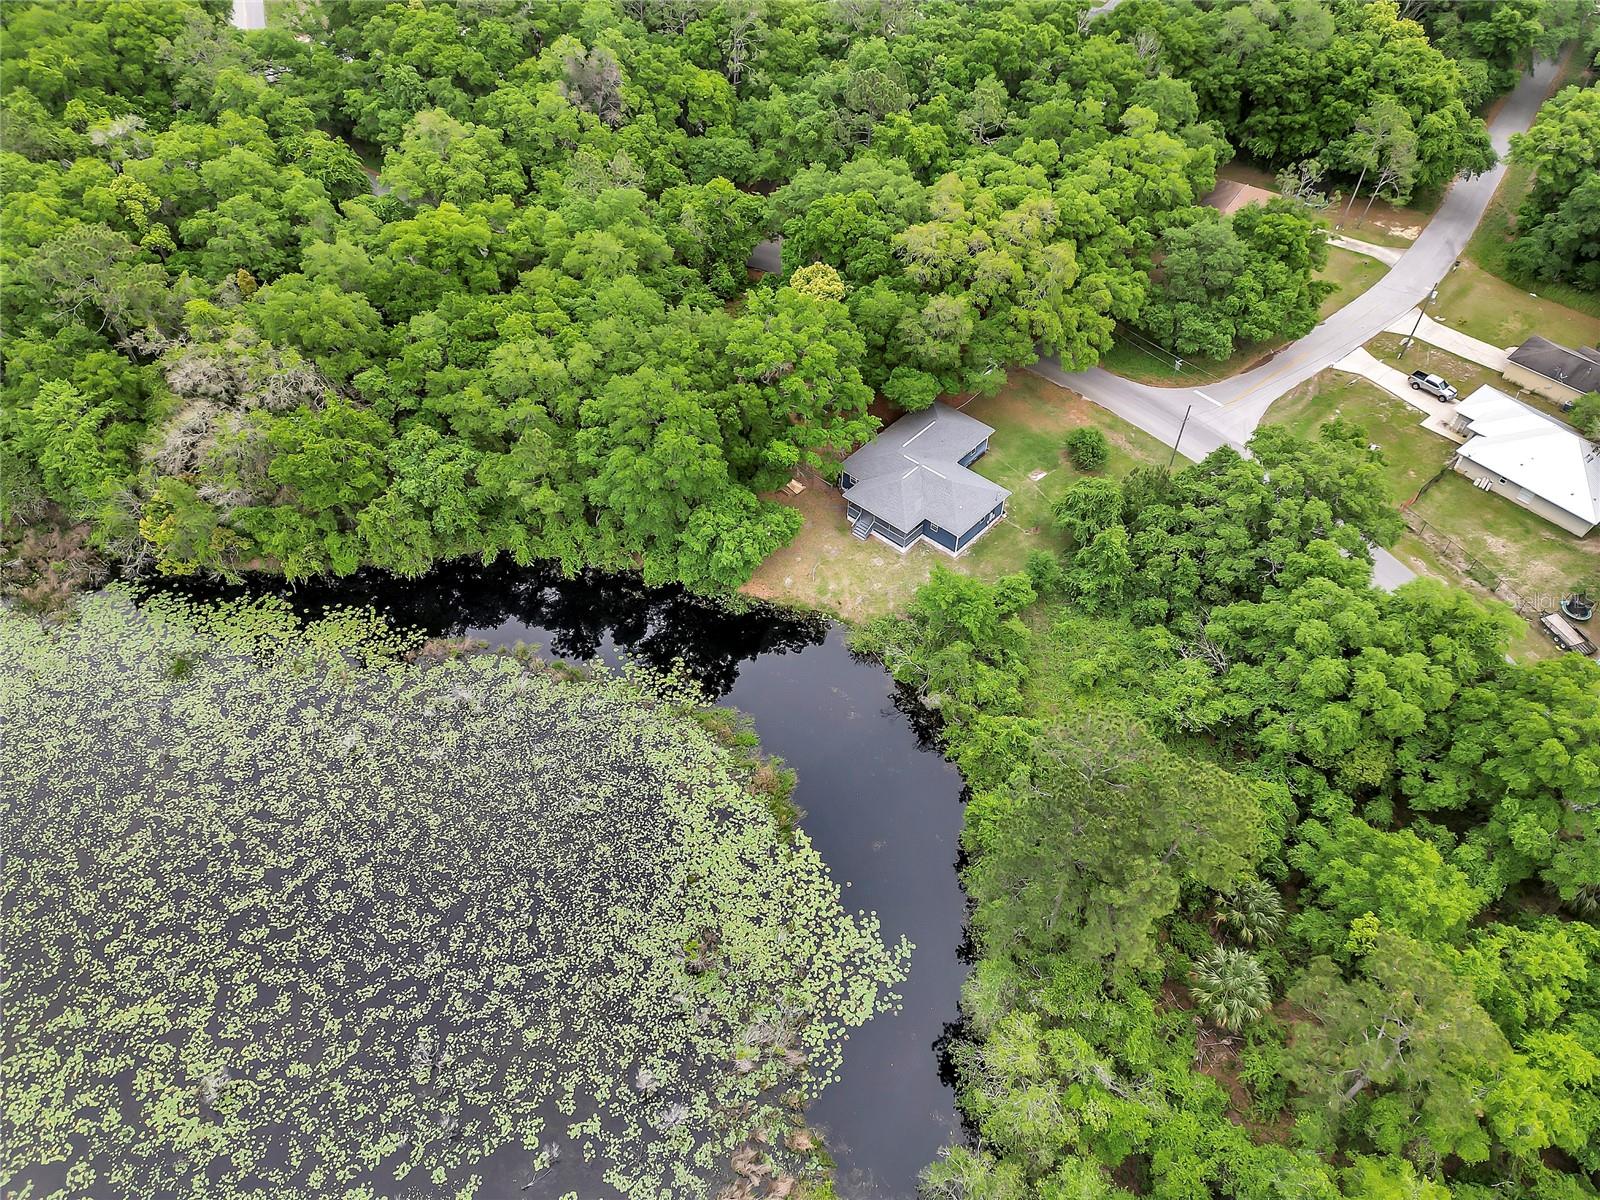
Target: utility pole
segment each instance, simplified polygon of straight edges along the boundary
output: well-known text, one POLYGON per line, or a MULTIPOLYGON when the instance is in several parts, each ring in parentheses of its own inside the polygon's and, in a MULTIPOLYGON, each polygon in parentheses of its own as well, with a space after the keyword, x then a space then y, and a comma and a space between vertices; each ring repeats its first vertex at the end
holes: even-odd
POLYGON ((1426 306, 1438 298, 1438 289, 1431 289, 1428 296, 1419 304, 1417 317, 1411 332, 1402 343, 1397 358, 1403 357, 1415 338, 1417 330, 1420 326, 1420 321, 1425 312, 1426 306))
POLYGON ((1192 410, 1192 404, 1187 407, 1172 449, 1172 453, 1167 468, 1168 474, 1173 468, 1181 438, 1192 410))
POLYGON ((1363 162, 1355 187, 1349 197, 1343 214, 1335 228, 1342 229, 1349 218, 1354 201, 1358 198, 1360 189, 1367 169, 1367 164, 1363 162))

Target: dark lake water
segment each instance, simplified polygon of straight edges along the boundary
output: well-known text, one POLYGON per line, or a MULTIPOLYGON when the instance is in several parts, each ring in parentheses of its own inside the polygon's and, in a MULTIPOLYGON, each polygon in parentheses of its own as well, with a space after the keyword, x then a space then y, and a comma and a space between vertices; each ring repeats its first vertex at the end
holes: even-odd
MULTIPOLYGON (((878 912, 886 942, 906 935, 915 945, 900 1011, 878 1016, 852 1034, 840 1076, 809 1110, 838 1163, 839 1194, 849 1200, 882 1200, 914 1196, 917 1173, 960 1129, 944 1050, 958 1016, 958 993, 967 969, 961 950, 966 906, 956 878, 963 782, 909 713, 886 671, 850 655, 841 627, 762 605, 740 612, 672 588, 648 588, 632 577, 590 573, 566 581, 549 569, 456 562, 412 582, 374 574, 290 589, 279 581, 250 588, 285 595, 310 616, 330 605, 374 605, 398 624, 416 626, 435 636, 471 636, 495 645, 535 643, 545 656, 576 661, 638 661, 663 670, 679 662, 712 699, 750 714, 765 752, 779 756, 799 773, 795 800, 806 813, 802 825, 843 887, 846 907, 878 912)), ((195 584, 180 589, 199 595, 240 594, 240 589, 195 584)))

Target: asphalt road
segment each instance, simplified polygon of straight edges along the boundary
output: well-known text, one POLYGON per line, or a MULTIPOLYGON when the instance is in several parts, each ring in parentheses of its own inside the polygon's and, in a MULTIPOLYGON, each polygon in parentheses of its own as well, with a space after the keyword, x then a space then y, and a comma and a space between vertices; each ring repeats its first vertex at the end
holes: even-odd
POLYGON ((1196 460, 1223 444, 1242 448, 1274 400, 1374 337, 1428 295, 1455 263, 1481 218, 1504 173, 1504 159, 1511 135, 1528 128, 1555 79, 1557 63, 1542 60, 1505 99, 1490 125, 1491 140, 1502 161, 1485 174, 1453 184, 1427 227, 1381 281, 1308 334, 1247 373, 1200 388, 1166 388, 1135 383, 1100 368, 1068 373, 1054 357, 1041 358, 1031 371, 1077 392, 1170 445, 1189 411, 1179 451, 1196 460))
MULTIPOLYGON (((1421 235, 1378 283, 1299 340, 1248 372, 1202 388, 1166 388, 1136 383, 1097 367, 1083 372, 1064 372, 1058 358, 1046 355, 1029 369, 1038 375, 1081 394, 1170 446, 1176 441, 1183 456, 1196 460, 1225 444, 1241 450, 1275 399, 1367 342, 1424 299, 1453 266, 1475 230, 1502 179, 1511 134, 1527 130, 1554 82, 1558 67, 1556 60, 1539 61, 1502 103, 1489 126, 1491 142, 1501 161, 1483 175, 1456 180, 1421 235)), ((1374 583, 1389 590, 1413 577, 1413 572, 1387 551, 1374 547, 1374 583)), ((758 244, 749 265, 772 273, 780 269, 780 239, 758 244)), ((1114 0, 1092 11, 1107 11, 1121 0, 1114 0)))

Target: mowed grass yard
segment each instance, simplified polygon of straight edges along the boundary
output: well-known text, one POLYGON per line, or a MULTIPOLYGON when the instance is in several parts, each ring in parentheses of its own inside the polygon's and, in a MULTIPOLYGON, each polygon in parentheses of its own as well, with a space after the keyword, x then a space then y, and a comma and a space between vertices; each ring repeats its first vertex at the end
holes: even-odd
POLYGON ((1600 532, 1580 539, 1502 497, 1477 490, 1467 479, 1452 472, 1437 483, 1413 507, 1413 512, 1437 530, 1461 544, 1467 552, 1501 576, 1530 603, 1549 610, 1563 596, 1577 589, 1600 593, 1600 532))
POLYGON ((1068 432, 1089 425, 1106 433, 1111 459, 1101 476, 1118 477, 1140 464, 1165 464, 1170 449, 1101 408, 1026 371, 1015 370, 997 396, 975 398, 962 411, 995 428, 990 450, 972 469, 1012 491, 1005 519, 989 530, 958 558, 921 543, 903 554, 875 538, 864 542, 851 536, 839 490, 811 477, 806 491, 797 497, 780 493, 773 498, 802 512, 806 522, 794 542, 767 558, 743 591, 763 599, 826 611, 852 622, 903 610, 936 565, 988 579, 1020 570, 1033 550, 1059 551, 1064 545, 1051 520, 1051 503, 1084 474, 1073 468, 1063 449, 1068 432))
MULTIPOLYGON (((1595 345, 1600 336, 1600 317, 1559 304, 1540 292, 1538 283, 1524 287, 1499 278, 1470 260, 1464 260, 1445 276, 1439 288, 1439 299, 1429 307, 1430 316, 1466 333, 1501 348, 1516 346, 1534 333, 1567 346, 1595 345)), ((1596 312, 1600 314, 1600 298, 1595 298, 1596 312)))
POLYGON ((1339 289, 1324 300, 1320 309, 1320 317, 1325 319, 1355 299, 1379 281, 1390 269, 1387 264, 1366 255, 1332 246, 1328 248, 1329 259, 1319 278, 1335 283, 1339 289))
MULTIPOLYGON (((1579 539, 1498 495, 1478 491, 1465 478, 1447 470, 1409 510, 1424 524, 1404 534, 1392 550, 1413 569, 1464 587, 1483 598, 1493 598, 1493 587, 1502 580, 1529 604, 1548 612, 1560 597, 1577 588, 1600 591, 1600 533, 1579 539)), ((1386 473, 1397 504, 1404 504, 1447 466, 1455 447, 1420 425, 1422 414, 1364 379, 1329 369, 1275 403, 1265 419, 1287 426, 1302 436, 1313 436, 1324 422, 1339 417, 1358 425, 1383 452, 1386 473)), ((1529 624, 1528 632, 1512 649, 1521 657, 1537 657, 1556 652, 1529 624)))

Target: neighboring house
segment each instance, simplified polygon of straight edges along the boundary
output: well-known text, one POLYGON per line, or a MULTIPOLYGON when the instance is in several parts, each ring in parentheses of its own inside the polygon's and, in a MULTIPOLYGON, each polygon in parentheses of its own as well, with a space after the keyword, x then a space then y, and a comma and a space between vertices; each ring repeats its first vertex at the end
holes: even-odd
POLYGON ((1004 514, 1009 491, 967 468, 987 450, 992 428, 939 402, 927 410, 904 417, 846 459, 842 465, 841 483, 854 536, 864 540, 872 535, 903 551, 922 538, 953 555, 961 551, 1004 514))
POLYGON ((1503 375, 1506 380, 1557 402, 1569 403, 1592 391, 1600 391, 1600 352, 1590 346, 1573 350, 1538 336, 1532 336, 1510 354, 1503 375))
POLYGON ((1469 436, 1452 465, 1484 490, 1498 493, 1577 536, 1587 535, 1600 521, 1600 448, 1564 424, 1484 384, 1457 407, 1451 423, 1456 432, 1469 436))
POLYGON ((1200 203, 1215 208, 1224 216, 1229 216, 1251 203, 1264 204, 1278 198, 1278 193, 1253 185, 1233 180, 1219 179, 1215 187, 1205 196, 1201 198, 1200 203))

